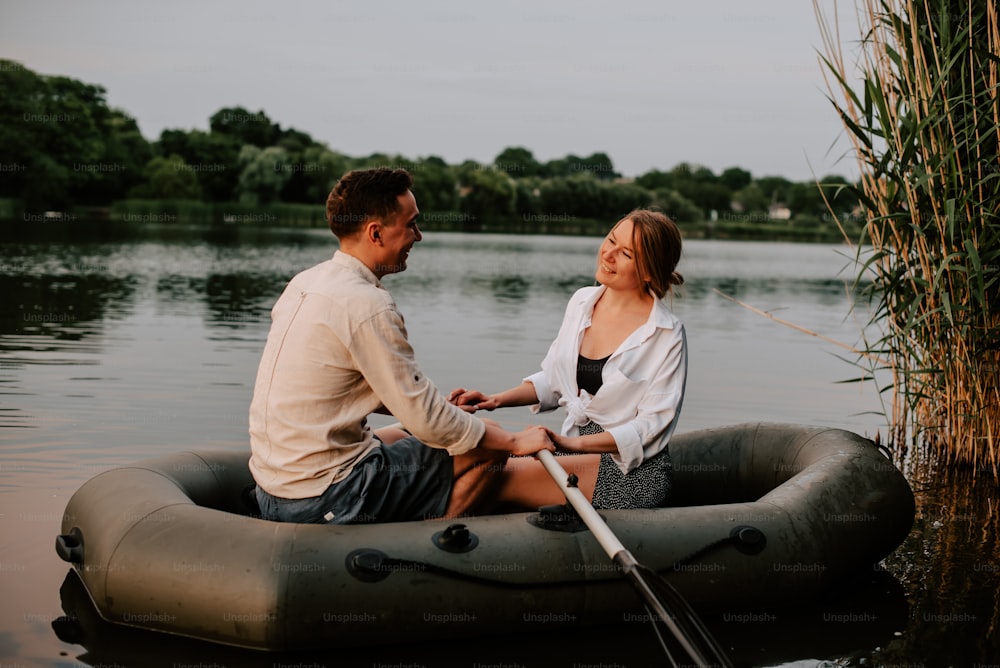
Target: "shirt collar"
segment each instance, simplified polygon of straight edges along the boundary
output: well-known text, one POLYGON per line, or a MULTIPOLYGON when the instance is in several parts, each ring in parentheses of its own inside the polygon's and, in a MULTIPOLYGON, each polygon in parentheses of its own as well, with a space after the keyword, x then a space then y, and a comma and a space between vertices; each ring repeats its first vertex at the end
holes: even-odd
MULTIPOLYGON (((679 323, 676 317, 670 310, 665 298, 655 299, 649 318, 619 346, 612 357, 627 350, 637 347, 656 333, 657 329, 675 329, 679 323)), ((581 323, 581 330, 590 324, 594 306, 597 301, 607 288, 603 284, 589 294, 581 295, 580 302, 586 316, 581 323)))
POLYGON ((357 258, 339 249, 335 251, 331 260, 334 264, 354 273, 368 282, 382 289, 381 282, 371 270, 370 268, 357 258))
MULTIPOLYGON (((670 309, 665 298, 654 299, 654 304, 649 318, 645 324, 640 327, 640 330, 648 327, 668 329, 675 329, 679 321, 670 309)), ((581 295, 580 303, 587 314, 587 321, 592 314, 594 305, 607 288, 602 285, 589 294, 581 295)))
POLYGON ((667 302, 666 298, 660 298, 655 300, 650 320, 655 327, 666 329, 673 329, 677 327, 678 323, 677 317, 672 313, 667 302))

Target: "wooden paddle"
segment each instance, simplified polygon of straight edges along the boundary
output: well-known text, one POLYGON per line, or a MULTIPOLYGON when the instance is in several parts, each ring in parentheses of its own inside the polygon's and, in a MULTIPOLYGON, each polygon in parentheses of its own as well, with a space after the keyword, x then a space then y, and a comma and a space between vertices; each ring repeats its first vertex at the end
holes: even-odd
POLYGON ((664 625, 691 660, 702 666, 732 667, 733 664, 688 603, 673 586, 654 571, 640 564, 614 534, 576 485, 575 476, 569 476, 550 451, 542 450, 535 455, 562 491, 566 498, 608 555, 622 570, 642 598, 651 621, 669 659, 676 666, 683 663, 673 656, 659 625, 664 625))

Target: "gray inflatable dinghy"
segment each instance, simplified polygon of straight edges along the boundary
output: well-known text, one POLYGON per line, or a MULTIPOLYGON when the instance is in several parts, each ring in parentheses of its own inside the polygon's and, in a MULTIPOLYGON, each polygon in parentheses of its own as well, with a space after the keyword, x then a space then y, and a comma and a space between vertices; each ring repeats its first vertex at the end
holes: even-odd
MULTIPOLYGON (((636 594, 586 528, 563 506, 537 512, 401 523, 341 526, 275 523, 254 517, 247 452, 208 451, 179 453, 104 472, 85 483, 69 501, 55 549, 74 566, 100 614, 108 621, 248 648, 284 650, 415 641, 592 624, 647 622, 636 594)), ((676 435, 669 446, 675 470, 671 507, 643 510, 601 510, 601 515, 638 561, 666 577, 699 612, 767 607, 811 600, 839 580, 879 562, 906 538, 914 517, 914 499, 906 479, 872 442, 845 430, 778 424, 745 424, 676 435)))

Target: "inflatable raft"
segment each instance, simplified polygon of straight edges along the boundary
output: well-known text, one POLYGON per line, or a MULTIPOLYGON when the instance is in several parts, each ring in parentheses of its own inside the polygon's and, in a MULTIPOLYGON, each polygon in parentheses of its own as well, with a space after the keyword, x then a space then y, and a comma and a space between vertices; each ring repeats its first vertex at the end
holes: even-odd
MULTIPOLYGON (((83 485, 68 502, 56 548, 62 558, 72 563, 101 617, 111 622, 254 649, 285 650, 417 641, 583 625, 643 621, 640 600, 585 527, 561 506, 537 512, 388 524, 340 526, 273 523, 254 517, 247 452, 184 452, 101 473, 83 485)), ((609 526, 639 562, 664 575, 699 612, 766 607, 810 600, 841 579, 877 563, 901 543, 912 526, 915 501, 905 478, 871 441, 844 430, 773 424, 750 424, 677 434, 670 444, 675 476, 671 508, 601 511, 609 526)))

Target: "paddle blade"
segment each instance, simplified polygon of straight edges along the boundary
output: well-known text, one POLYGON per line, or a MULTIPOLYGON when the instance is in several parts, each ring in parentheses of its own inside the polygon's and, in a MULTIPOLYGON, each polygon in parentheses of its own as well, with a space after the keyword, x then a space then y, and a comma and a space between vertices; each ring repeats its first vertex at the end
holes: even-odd
POLYGON ((623 569, 644 601, 658 635, 672 661, 677 663, 665 642, 665 636, 661 631, 661 627, 673 636, 679 646, 697 665, 730 668, 734 666, 726 653, 688 603, 673 586, 657 573, 633 560, 631 564, 623 565, 623 569))

